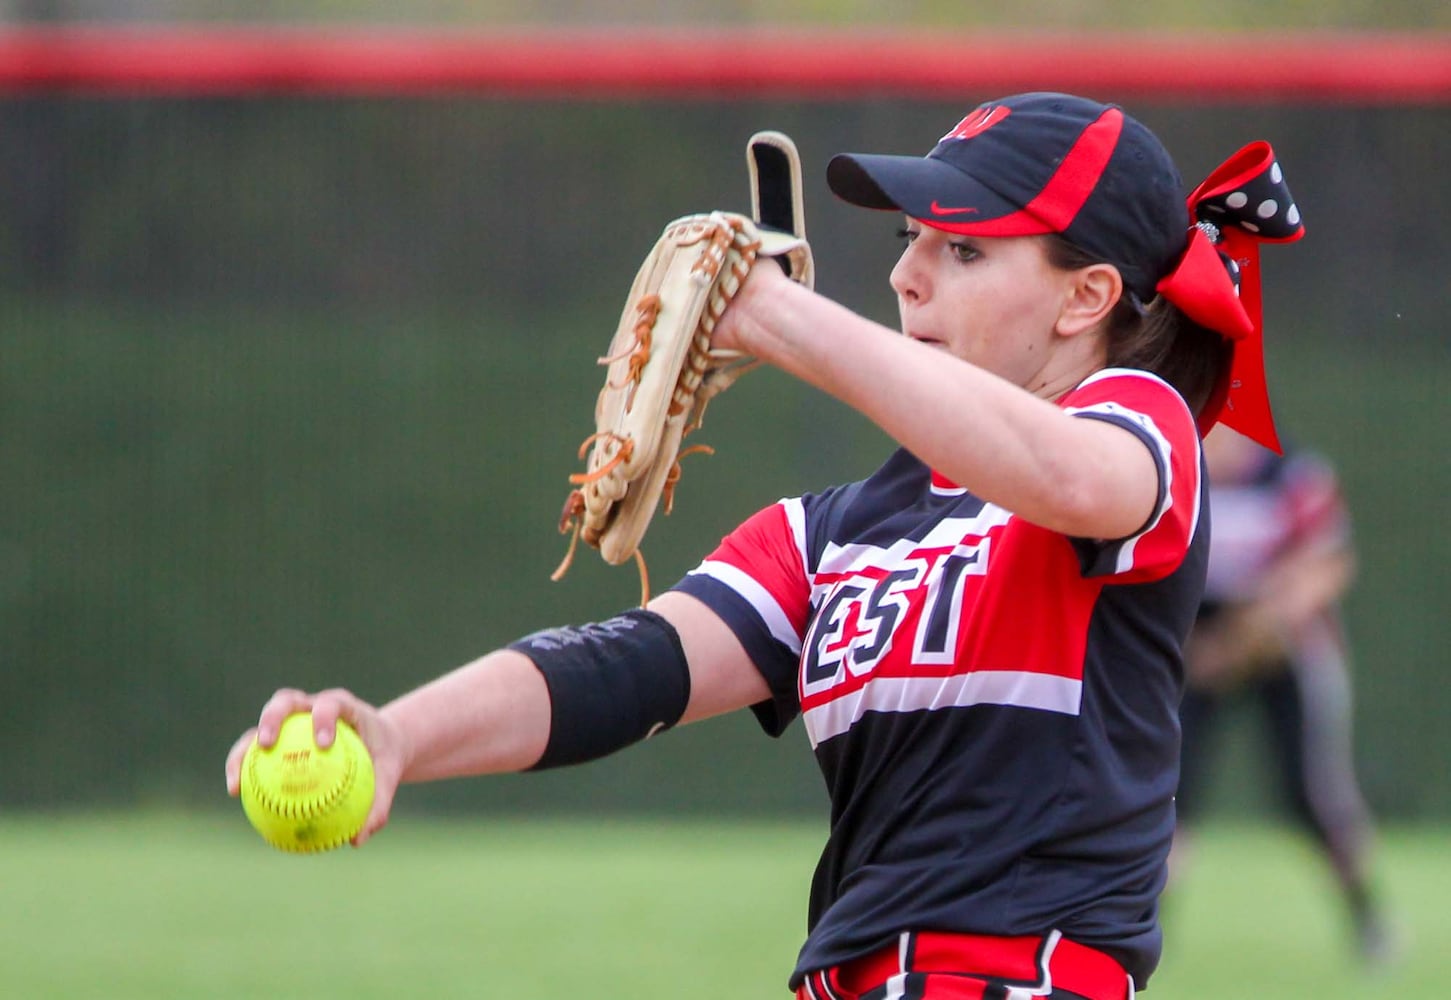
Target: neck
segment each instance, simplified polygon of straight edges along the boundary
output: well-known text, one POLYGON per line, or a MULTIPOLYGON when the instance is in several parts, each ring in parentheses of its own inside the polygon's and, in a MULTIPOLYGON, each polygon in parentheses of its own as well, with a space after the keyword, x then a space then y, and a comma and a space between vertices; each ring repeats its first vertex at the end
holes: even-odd
POLYGON ((1107 363, 1107 353, 1102 338, 1079 335, 1061 342, 1050 361, 1041 368, 1036 378, 1024 387, 1036 396, 1049 401, 1055 400, 1078 385, 1091 374, 1104 368, 1107 363))

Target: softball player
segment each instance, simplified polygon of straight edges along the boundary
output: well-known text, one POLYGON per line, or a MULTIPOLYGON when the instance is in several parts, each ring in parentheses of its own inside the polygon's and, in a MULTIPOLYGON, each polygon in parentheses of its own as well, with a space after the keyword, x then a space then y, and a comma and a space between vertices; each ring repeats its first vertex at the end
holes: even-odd
MULTIPOLYGON (((867 480, 773 503, 748 519, 668 593, 608 621, 536 633, 375 709, 345 691, 279 691, 262 710, 256 736, 269 746, 286 714, 309 709, 324 743, 339 715, 356 725, 375 755, 378 794, 360 843, 384 825, 399 782, 586 762, 675 724, 749 707, 773 736, 799 715, 831 795, 831 827, 810 892, 809 931, 788 984, 802 998, 1029 998, 1124 1000, 1147 982, 1161 952, 1157 905, 1174 825, 1182 646, 1201 598, 1208 552, 1199 433, 1219 419, 1273 442, 1259 346, 1257 240, 1298 238, 1299 215, 1267 144, 1246 146, 1185 200, 1177 170, 1157 138, 1120 108, 1069 95, 1036 93, 989 101, 953 125, 927 156, 840 155, 828 165, 827 182, 843 201, 905 216, 903 253, 891 274, 902 330, 889 331, 767 268, 755 268, 715 329, 714 345, 749 352, 870 416, 901 445, 867 480)), ((247 732, 228 758, 233 793, 247 732)))
POLYGON ((1355 572, 1349 519, 1333 469, 1320 455, 1292 446, 1280 456, 1222 427, 1208 436, 1205 447, 1214 522, 1204 603, 1186 649, 1187 692, 1181 709, 1183 751, 1175 855, 1175 870, 1182 868, 1192 826, 1198 819, 1224 707, 1249 700, 1261 708, 1275 759, 1278 789, 1290 806, 1295 823, 1310 834, 1331 865, 1351 921, 1360 955, 1371 962, 1393 958, 1393 937, 1370 888, 1373 821, 1361 795, 1352 761, 1350 677, 1339 606, 1355 572))

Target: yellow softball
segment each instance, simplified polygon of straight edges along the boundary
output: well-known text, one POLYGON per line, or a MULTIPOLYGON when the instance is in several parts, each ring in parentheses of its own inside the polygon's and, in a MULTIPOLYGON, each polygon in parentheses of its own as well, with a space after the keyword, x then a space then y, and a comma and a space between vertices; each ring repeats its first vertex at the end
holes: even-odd
POLYGON ((347 843, 361 830, 371 807, 374 793, 374 773, 371 757, 357 732, 341 719, 337 722, 335 742, 327 749, 319 748, 314 741, 311 713, 296 713, 284 720, 275 745, 264 749, 254 739, 241 764, 240 798, 246 816, 265 841, 280 850, 297 853, 312 853, 330 850, 347 843))

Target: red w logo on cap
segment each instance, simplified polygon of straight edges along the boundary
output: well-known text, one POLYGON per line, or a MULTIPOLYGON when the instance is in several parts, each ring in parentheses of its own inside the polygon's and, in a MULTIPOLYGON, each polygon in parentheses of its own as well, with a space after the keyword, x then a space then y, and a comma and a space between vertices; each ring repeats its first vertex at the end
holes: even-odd
POLYGON ((963 119, 939 141, 945 141, 949 139, 967 139, 984 131, 990 127, 1001 122, 1011 113, 1011 109, 1003 106, 979 107, 963 119))

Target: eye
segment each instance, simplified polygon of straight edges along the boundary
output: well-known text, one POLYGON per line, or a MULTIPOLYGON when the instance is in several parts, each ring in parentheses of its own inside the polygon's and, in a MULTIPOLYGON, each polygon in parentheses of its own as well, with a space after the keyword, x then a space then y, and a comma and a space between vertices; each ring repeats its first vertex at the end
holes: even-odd
POLYGON ((949 244, 951 253, 958 261, 966 263, 980 257, 980 252, 976 246, 968 242, 960 241, 954 241, 949 244))
POLYGON ((918 237, 919 231, 914 229, 902 228, 897 231, 897 238, 909 245, 918 237))

